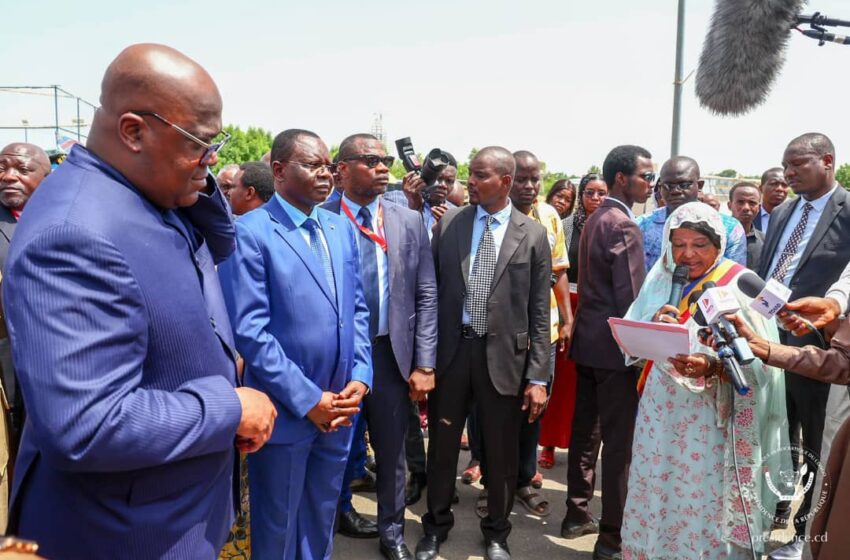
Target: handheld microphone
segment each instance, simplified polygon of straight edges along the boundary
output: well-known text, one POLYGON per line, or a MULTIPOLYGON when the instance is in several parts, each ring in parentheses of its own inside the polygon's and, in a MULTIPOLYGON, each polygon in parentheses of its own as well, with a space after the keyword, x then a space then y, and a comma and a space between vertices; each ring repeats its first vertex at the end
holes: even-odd
POLYGON ((721 115, 742 115, 764 102, 784 63, 785 51, 792 29, 798 23, 797 17, 805 4, 805 0, 717 0, 715 9, 702 51, 696 76, 696 93, 701 105, 711 111, 721 115))
MULTIPOLYGON (((734 303, 734 312, 729 305, 729 311, 718 314, 713 322, 719 323, 721 327, 729 336, 728 341, 737 359, 740 364, 747 365, 756 359, 746 339, 739 335, 734 325, 724 315, 736 312, 740 310, 736 300, 729 293, 730 302, 734 303)), ((703 284, 704 290, 708 292, 715 292, 721 289, 713 281, 708 281, 703 284)))
POLYGON ((744 294, 753 299, 750 305, 751 309, 768 319, 773 318, 779 311, 783 311, 803 321, 811 332, 819 334, 819 332, 812 323, 795 312, 790 310, 785 307, 791 296, 791 290, 782 284, 773 279, 766 282, 753 272, 746 272, 738 278, 738 287, 744 294))
MULTIPOLYGON (((682 265, 677 265, 673 273, 671 292, 667 303, 673 307, 677 307, 681 299, 684 288, 688 281, 689 271, 689 267, 682 265)), ((667 316, 675 317, 674 313, 668 311, 667 316)))
MULTIPOLYGON (((694 321, 699 325, 708 327, 714 336, 718 357, 724 365, 724 368, 731 381, 736 392, 741 395, 746 395, 749 389, 748 385, 744 376, 736 359, 734 351, 730 347, 726 334, 718 323, 708 324, 699 304, 693 316, 694 321)), ((701 295, 694 294, 698 297, 691 296, 691 299, 698 302, 698 299, 701 295)))

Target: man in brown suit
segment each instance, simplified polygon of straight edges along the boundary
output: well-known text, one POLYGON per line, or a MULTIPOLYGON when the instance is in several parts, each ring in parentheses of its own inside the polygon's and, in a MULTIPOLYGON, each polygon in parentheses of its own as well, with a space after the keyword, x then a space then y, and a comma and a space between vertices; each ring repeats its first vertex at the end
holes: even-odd
POLYGON ((599 532, 593 555, 594 560, 620 559, 620 533, 631 454, 631 444, 638 401, 636 369, 624 366, 624 358, 608 326, 608 317, 622 317, 637 296, 645 276, 642 236, 631 212, 632 204, 647 201, 655 176, 650 152, 637 146, 618 146, 610 152, 603 165, 603 174, 609 189, 608 197, 586 222, 579 245, 579 294, 571 354, 577 365, 577 391, 568 464, 567 513, 560 532, 566 539, 599 532), (589 502, 593 494, 597 456, 603 442, 602 518, 598 525, 589 512, 589 502))
POLYGON ((449 210, 438 223, 432 242, 438 285, 438 326, 436 388, 428 398, 430 437, 427 466, 428 512, 422 519, 425 534, 416 548, 416 560, 434 560, 454 523, 451 505, 454 492, 461 433, 473 399, 476 403, 484 453, 488 462, 488 515, 480 524, 486 543, 486 560, 510 560, 507 542, 511 527, 509 517, 517 484, 519 432, 525 409, 531 423, 541 414, 547 399, 546 384, 549 378, 551 253, 545 228, 512 206, 508 197, 516 167, 512 153, 501 147, 482 148, 470 164, 469 190, 471 206, 449 210))

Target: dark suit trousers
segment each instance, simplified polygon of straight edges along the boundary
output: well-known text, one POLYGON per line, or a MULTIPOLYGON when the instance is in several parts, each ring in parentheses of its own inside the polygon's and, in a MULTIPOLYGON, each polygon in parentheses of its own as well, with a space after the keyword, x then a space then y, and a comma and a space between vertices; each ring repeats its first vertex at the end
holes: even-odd
POLYGON ((380 536, 385 545, 393 548, 404 543, 405 482, 406 478, 405 443, 410 408, 409 387, 400 372, 392 350, 389 337, 380 337, 373 342, 372 350, 373 368, 373 390, 367 395, 364 409, 370 434, 370 440, 375 453, 378 512, 377 522, 380 536))
POLYGON ((511 525, 508 517, 512 508, 516 486, 518 458, 517 446, 521 419, 521 399, 519 395, 505 396, 498 393, 490 378, 487 365, 486 339, 461 339, 455 356, 450 364, 437 380, 435 391, 429 397, 429 418, 430 438, 428 450, 428 512, 422 519, 425 533, 445 539, 454 523, 451 502, 454 493, 461 434, 470 408, 470 402, 474 400, 478 409, 479 426, 489 465, 488 503, 489 515, 481 521, 481 530, 488 541, 505 542, 511 530, 511 525))
MULTIPOLYGON (((788 415, 790 443, 792 449, 804 448, 820 458, 827 404, 831 385, 800 376, 786 370, 786 406, 788 415), (800 436, 802 431, 802 441, 800 436)), ((797 535, 805 535, 806 518, 809 513, 814 492, 819 485, 813 484, 806 493, 794 519, 795 531, 797 535)), ((788 501, 777 505, 777 517, 790 517, 791 505, 788 501)), ((810 457, 804 457, 809 472, 818 473, 817 463, 810 457)), ((792 451, 792 458, 796 472, 799 461, 799 454, 792 451)))
POLYGON ((591 520, 588 504, 593 494, 595 482, 595 469, 600 443, 604 443, 602 450, 602 515, 598 540, 603 545, 619 550, 621 541, 620 531, 627 492, 628 473, 631 459, 632 441, 638 402, 636 384, 638 375, 636 369, 612 370, 594 368, 577 364, 577 386, 576 405, 569 450, 567 481, 568 485, 567 512, 566 519, 571 522, 582 523, 591 520))
POLYGON ((426 460, 424 440, 420 423, 419 408, 419 403, 411 401, 409 406, 408 421, 405 443, 405 448, 408 470, 411 475, 420 475, 424 476, 426 473, 426 460))

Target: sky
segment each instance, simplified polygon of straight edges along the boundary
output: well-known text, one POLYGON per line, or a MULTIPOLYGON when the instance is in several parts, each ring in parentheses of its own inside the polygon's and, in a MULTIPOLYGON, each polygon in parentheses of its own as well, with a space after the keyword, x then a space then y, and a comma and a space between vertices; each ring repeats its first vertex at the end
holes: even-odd
MULTIPOLYGON (((275 134, 289 127, 314 130, 331 146, 351 133, 369 131, 376 114, 381 114, 388 142, 409 135, 419 153, 439 146, 464 161, 472 148, 496 145, 533 151, 551 170, 582 175, 591 165, 600 165, 609 150, 619 144, 640 144, 651 151, 656 162, 663 162, 670 154, 677 0, 525 0, 521 2, 470 0, 407 2, 377 0, 247 0, 235 2, 185 0, 9 2, 4 7, 4 39, 0 44, 0 60, 4 61, 0 86, 57 85, 96 104, 103 70, 124 47, 135 42, 159 42, 175 47, 201 63, 215 79, 224 99, 224 123, 265 128, 275 134)), ((783 148, 797 135, 811 131, 825 132, 835 143, 839 164, 850 160, 850 118, 847 100, 850 82, 850 47, 829 44, 819 48, 816 41, 793 33, 785 64, 766 103, 742 118, 717 117, 698 106, 692 77, 684 87, 681 152, 698 160, 704 174, 731 168, 752 176, 781 163, 783 148)), ((53 97, 0 92, 0 126, 53 124, 53 97)), ((708 0, 687 0, 685 40, 685 74, 695 71, 715 2, 708 0)), ((835 18, 850 19, 850 5, 844 0, 810 0, 805 13, 819 11, 835 18)), ((60 99, 60 122, 69 125, 77 115, 74 101, 60 99)), ((29 131, 29 141, 53 148, 52 131, 29 131)), ((0 143, 22 140, 23 131, 0 130, 0 143)), ((90 120, 91 110, 83 110, 82 117, 90 120)))

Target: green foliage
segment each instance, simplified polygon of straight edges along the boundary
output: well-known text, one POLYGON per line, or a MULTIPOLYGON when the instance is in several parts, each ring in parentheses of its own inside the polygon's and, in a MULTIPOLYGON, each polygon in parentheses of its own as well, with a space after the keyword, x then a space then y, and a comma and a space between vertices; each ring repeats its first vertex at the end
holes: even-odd
POLYGON ((588 169, 587 174, 596 174, 598 175, 602 173, 602 171, 600 167, 596 165, 593 165, 588 169))
POLYGON ((844 164, 837 169, 835 177, 837 182, 850 191, 850 164, 844 164))
POLYGON ((716 176, 727 178, 736 178, 738 177, 738 173, 736 170, 732 169, 726 169, 717 173, 716 172, 716 176))
POLYGON ((215 174, 220 168, 231 163, 239 164, 251 161, 259 161, 263 155, 271 149, 272 143, 271 133, 261 128, 250 127, 245 131, 234 125, 227 125, 223 129, 231 135, 231 139, 220 152, 217 165, 212 169, 215 174))

